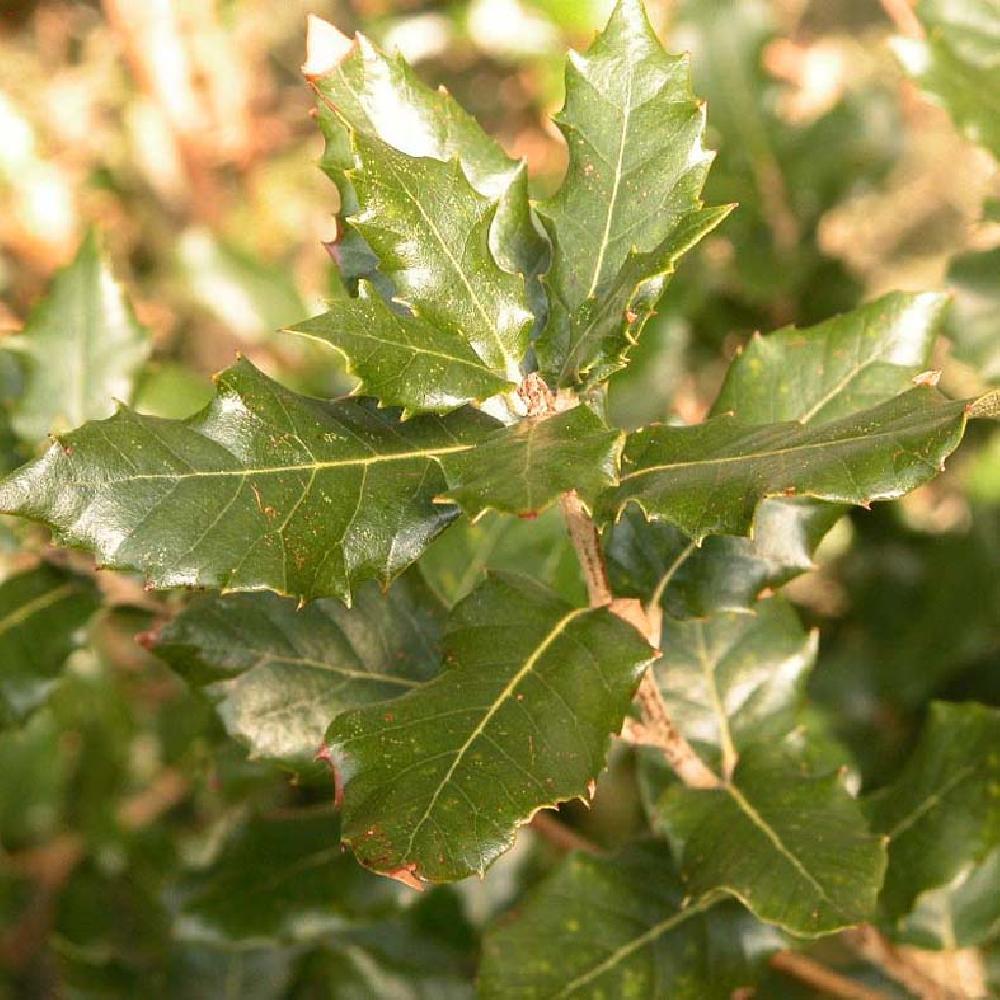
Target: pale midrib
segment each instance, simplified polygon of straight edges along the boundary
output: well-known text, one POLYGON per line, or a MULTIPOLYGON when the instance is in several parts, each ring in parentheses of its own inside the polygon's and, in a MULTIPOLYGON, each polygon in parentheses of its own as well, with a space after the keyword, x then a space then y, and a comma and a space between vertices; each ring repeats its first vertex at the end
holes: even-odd
POLYGON ((57 603, 64 597, 72 594, 77 587, 72 583, 66 583, 32 599, 0 620, 0 635, 21 624, 33 615, 57 603))
POLYGON ((728 784, 723 787, 754 825, 763 833, 776 849, 792 866, 816 891, 821 898, 839 912, 841 908, 828 896, 821 883, 807 870, 799 859, 786 847, 777 833, 734 785, 728 784))
POLYGON ((908 830, 916 821, 929 812, 955 787, 976 770, 970 765, 956 771, 940 789, 930 795, 915 809, 895 826, 887 835, 891 841, 895 839, 908 830))
POLYGON ((199 478, 242 477, 354 467, 366 467, 378 463, 426 458, 436 460, 439 456, 458 453, 473 449, 476 445, 468 444, 407 452, 340 460, 318 461, 277 466, 236 469, 212 470, 196 470, 185 472, 141 473, 114 479, 114 484, 151 480, 165 480, 172 481, 199 478))
POLYGON ((882 359, 877 356, 866 359, 848 372, 840 381, 814 403, 807 411, 796 418, 798 423, 805 424, 838 395, 842 392, 864 371, 882 359))
POLYGON ((479 722, 458 750, 454 759, 435 789, 423 814, 414 827, 409 839, 403 860, 409 859, 415 841, 424 825, 430 817, 441 793, 451 780, 470 748, 483 733, 490 722, 506 701, 510 699, 518 686, 534 669, 540 659, 552 644, 577 617, 589 613, 590 608, 579 608, 572 611, 559 620, 556 624, 527 658, 524 663, 511 678, 479 722))
POLYGON ((603 961, 567 984, 554 998, 568 997, 574 992, 618 965, 632 954, 651 943, 670 930, 713 905, 716 900, 707 898, 671 916, 656 924, 644 933, 618 948, 603 961))
MULTIPOLYGON (((373 341, 378 344, 401 349, 417 354, 424 355, 471 368, 481 373, 490 375, 495 377, 495 373, 480 359, 473 361, 418 346, 410 343, 391 340, 383 336, 354 331, 342 335, 373 341)), ((299 336, 341 349, 337 343, 317 334, 308 333, 293 329, 291 332, 299 336)))
POLYGON ((703 622, 695 622, 695 633, 697 637, 697 657, 708 687, 718 724, 723 772, 727 781, 731 778, 737 760, 737 756, 728 719, 721 700, 717 682, 717 664, 713 664, 709 656, 705 641, 703 622))
POLYGON ((255 649, 246 649, 242 651, 248 655, 258 657, 252 669, 266 666, 270 663, 306 667, 336 674, 352 679, 391 684, 411 688, 420 686, 420 682, 381 673, 342 667, 326 662, 306 657, 296 657, 255 649))
MULTIPOLYGON (((693 461, 677 462, 647 467, 621 476, 621 482, 657 472, 670 471, 686 468, 707 467, 723 464, 737 464, 807 451, 832 448, 841 445, 852 444, 879 438, 891 438, 902 432, 897 430, 875 431, 850 437, 836 438, 766 451, 733 456, 722 456, 693 461)), ((935 423, 927 427, 927 432, 944 429, 942 423, 935 423)), ((917 433, 917 428, 908 428, 903 432, 917 433)))
POLYGON ((589 289, 585 298, 589 299, 593 297, 599 281, 607 248, 609 244, 612 224, 622 178, 626 140, 631 118, 632 88, 633 84, 632 75, 628 74, 626 81, 626 96, 617 161, 605 226, 595 263, 595 267, 589 289))

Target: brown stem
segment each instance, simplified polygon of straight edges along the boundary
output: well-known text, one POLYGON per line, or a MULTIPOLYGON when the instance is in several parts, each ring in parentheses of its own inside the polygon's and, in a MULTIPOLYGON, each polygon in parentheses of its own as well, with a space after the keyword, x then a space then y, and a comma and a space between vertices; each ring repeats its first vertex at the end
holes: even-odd
POLYGON ((887 994, 867 987, 835 972, 807 957, 798 953, 789 951, 779 951, 770 958, 770 966, 786 975, 793 977, 830 995, 845 1000, 889 1000, 887 994))
MULTIPOLYGON (((638 601, 615 598, 610 585, 599 534, 593 520, 576 492, 571 490, 561 496, 561 505, 568 531, 585 579, 590 608, 608 607, 610 611, 638 629, 655 649, 659 633, 658 618, 654 623, 638 601)), ((671 766, 685 784, 698 788, 712 788, 720 785, 720 781, 697 756, 687 741, 672 723, 650 668, 644 676, 637 693, 642 720, 640 724, 631 727, 631 735, 636 741, 658 746, 664 753, 671 766)), ((541 377, 533 373, 524 379, 518 391, 529 418, 548 415, 556 409, 556 399, 541 377)))
POLYGON ((556 818, 556 814, 550 811, 541 811, 534 815, 530 824, 531 828, 543 838, 560 851, 567 853, 574 850, 579 850, 590 854, 597 855, 604 853, 598 846, 556 818))
POLYGON ((899 950, 880 932, 870 925, 862 925, 844 932, 842 936, 844 941, 863 958, 875 965, 910 992, 923 1000, 960 1000, 965 994, 953 991, 943 986, 907 960, 906 956, 899 950))
POLYGON ((922 39, 926 36, 923 27, 913 10, 912 5, 908 0, 881 0, 881 4, 885 12, 899 32, 905 36, 916 39, 922 39))

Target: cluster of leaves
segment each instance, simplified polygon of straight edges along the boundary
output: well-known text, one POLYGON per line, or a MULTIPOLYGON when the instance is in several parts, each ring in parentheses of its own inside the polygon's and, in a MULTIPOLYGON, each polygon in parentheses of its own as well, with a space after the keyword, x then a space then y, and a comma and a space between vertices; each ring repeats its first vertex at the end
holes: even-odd
MULTIPOLYGON (((680 258, 725 221, 733 206, 706 207, 705 106, 692 95, 687 58, 665 53, 639 0, 620 0, 591 48, 567 60, 565 105, 556 120, 570 153, 563 183, 544 200, 530 200, 527 173, 446 92, 429 89, 402 60, 316 22, 308 71, 326 144, 322 165, 340 195, 336 258, 343 281, 327 312, 287 331, 336 352, 360 383, 350 398, 302 396, 243 359, 216 376, 212 402, 187 420, 154 415, 125 403, 150 344, 90 238, 8 349, 22 359, 9 436, 24 449, 56 428, 51 446, 0 482, 0 510, 44 525, 58 544, 93 553, 98 567, 140 574, 148 590, 211 589, 186 602, 177 594, 107 603, 81 563, 51 559, 0 584, 0 719, 12 727, 0 750, 26 776, 39 748, 85 722, 79 765, 56 781, 86 786, 104 722, 125 730, 137 755, 150 731, 161 738, 164 770, 144 797, 142 772, 115 758, 110 787, 81 793, 99 850, 60 842, 74 876, 55 916, 57 973, 82 991, 129 992, 146 976, 171 995, 211 995, 216 987, 257 995, 465 996, 477 957, 481 996, 725 997, 768 980, 768 960, 819 937, 871 923, 897 942, 947 950, 991 944, 999 918, 990 892, 1000 855, 1000 713, 973 700, 934 703, 907 758, 876 788, 808 694, 819 647, 780 588, 811 568, 818 546, 851 507, 900 497, 937 476, 974 419, 998 415, 996 391, 948 399, 929 370, 948 302, 940 293, 892 293, 818 323, 754 336, 732 362, 704 421, 622 430, 609 415, 608 382, 633 376, 633 356, 680 258), (607 850, 573 851, 540 881, 501 862, 481 888, 490 917, 517 901, 478 941, 468 875, 484 875, 539 812, 579 798, 601 809, 609 754, 629 757, 639 820, 607 850), (128 720, 107 649, 131 631, 187 684, 172 711, 128 720), (636 691, 644 675, 705 780, 688 785, 667 766, 665 732, 636 691), (188 796, 211 800, 225 820, 209 832, 182 814, 171 839, 149 820, 188 796), (297 775, 297 809, 273 793, 273 765, 297 775), (136 927, 111 927, 94 900, 113 897, 136 927), (208 782, 180 776, 199 755, 213 757, 208 782), (627 751, 612 738, 624 730, 649 746, 627 751), (583 570, 557 514, 565 503, 583 570), (400 905, 413 887, 431 889, 414 905, 400 905)), ((989 348, 993 316, 979 305, 982 332, 965 337, 960 301, 949 315, 969 358, 989 348)), ((41 829, 59 829, 63 785, 37 789, 41 829)), ((2 888, 16 909, 34 858, 22 857, 2 888)), ((794 280, 805 290, 825 269, 813 258, 794 280)), ((732 157, 719 189, 740 188, 741 164, 732 157)), ((956 260, 956 274, 974 287, 980 262, 956 260)), ((151 657, 133 651, 139 670, 168 677, 151 657)), ((914 711, 940 688, 915 682, 914 711)))

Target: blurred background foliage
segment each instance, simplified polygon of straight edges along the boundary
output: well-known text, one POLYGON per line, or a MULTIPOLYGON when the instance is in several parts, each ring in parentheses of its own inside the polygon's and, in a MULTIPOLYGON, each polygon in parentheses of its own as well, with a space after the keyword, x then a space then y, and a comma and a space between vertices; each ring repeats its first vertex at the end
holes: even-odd
MULTIPOLYGON (((175 418, 194 411, 211 395, 210 375, 239 352, 294 389, 331 396, 352 386, 336 359, 277 331, 319 310, 340 283, 324 244, 335 237, 336 191, 315 167, 322 148, 302 78, 305 14, 315 13, 404 54, 427 81, 444 84, 514 155, 526 157, 537 193, 551 191, 565 167, 565 149, 548 117, 561 105, 563 50, 585 47, 612 5, 606 0, 102 0, 6 0, 0 8, 0 332, 15 336, 56 270, 71 260, 89 227, 95 226, 154 346, 132 393, 138 409, 175 418)), ((58 574, 84 570, 104 597, 100 612, 77 630, 42 711, 0 734, 0 991, 11 996, 449 997, 468 994, 482 926, 552 864, 553 847, 527 834, 483 883, 433 890, 416 901, 394 884, 367 875, 330 843, 329 780, 321 768, 293 775, 246 759, 199 696, 131 640, 181 597, 153 597, 130 579, 91 572, 82 559, 49 551, 37 530, 7 523, 0 530, 5 576, 45 560, 58 574)), ((611 382, 610 413, 620 426, 703 417, 729 360, 754 331, 818 321, 890 289, 951 289, 948 339, 937 360, 945 391, 967 397, 1000 380, 1000 176, 995 162, 907 77, 887 40, 915 32, 903 0, 650 0, 650 14, 669 47, 691 51, 696 92, 709 101, 710 146, 719 152, 705 193, 708 203, 739 202, 739 209, 682 264, 628 369, 611 382)), ((866 789, 890 780, 916 736, 931 698, 1000 703, 1000 430, 981 424, 941 478, 897 504, 853 513, 824 541, 816 568, 787 588, 808 623, 823 626, 812 699, 849 752, 866 789)), ((495 516, 450 532, 422 561, 426 577, 449 603, 467 591, 484 564, 527 568, 576 600, 581 586, 557 521, 524 527, 495 516)), ((566 816, 597 843, 611 843, 643 822, 631 750, 618 750, 591 812, 568 806, 566 816)), ((11 412, 30 372, 0 335, 0 397, 11 412)), ((5 418, 0 428, 1 461, 11 468, 45 444, 14 435, 5 418)), ((758 997, 816 996, 775 973, 758 997)))

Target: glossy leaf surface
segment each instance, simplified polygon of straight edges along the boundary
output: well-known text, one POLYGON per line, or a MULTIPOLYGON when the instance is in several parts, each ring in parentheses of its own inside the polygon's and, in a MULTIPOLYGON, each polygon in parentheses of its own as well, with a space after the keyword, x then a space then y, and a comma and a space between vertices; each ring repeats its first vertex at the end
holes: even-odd
POLYGON ((382 872, 405 871, 431 881, 454 880, 483 870, 513 843, 515 828, 543 806, 587 793, 587 784, 602 770, 611 734, 618 731, 651 651, 641 635, 605 609, 573 608, 534 582, 520 577, 493 575, 453 610, 444 638, 446 668, 435 680, 400 698, 343 714, 334 720, 326 738, 344 783, 343 836, 363 863, 382 872))
POLYGON ((611 429, 590 409, 582 405, 560 414, 524 419, 487 437, 472 451, 442 458, 442 465, 449 487, 443 497, 457 504, 474 519, 487 509, 525 516, 541 512, 562 493, 574 489, 590 505, 601 490, 615 483, 623 435, 619 431, 611 429))
POLYGON ((431 502, 445 486, 437 464, 443 454, 469 449, 495 422, 477 412, 462 410, 442 419, 430 416, 405 422, 362 401, 325 402, 291 393, 242 360, 218 377, 216 399, 204 410, 184 422, 145 417, 125 408, 107 421, 89 424, 57 441, 42 458, 11 475, 0 487, 1 509, 49 523, 62 543, 91 549, 103 565, 142 570, 154 586, 212 586, 230 590, 270 589, 306 599, 330 595, 349 600, 351 584, 371 577, 386 584, 419 555, 425 545, 456 515, 456 508, 431 502))
POLYGON ((768 747, 756 744, 742 752, 731 783, 716 790, 698 790, 679 786, 669 789, 660 801, 660 823, 683 844, 682 872, 687 890, 696 897, 716 889, 730 893, 745 903, 759 918, 801 936, 818 936, 871 919, 885 869, 885 848, 881 840, 870 833, 858 803, 844 790, 836 773, 820 777, 804 777, 792 759, 768 747))

